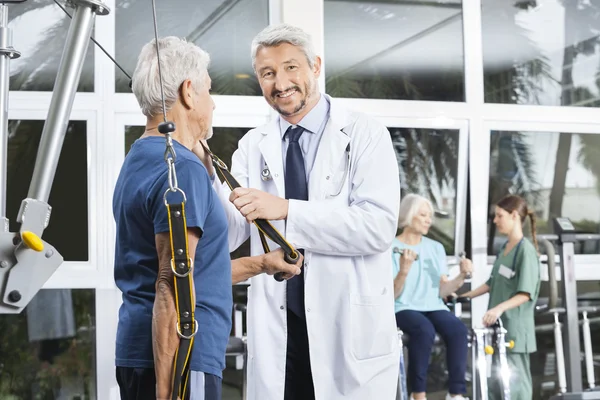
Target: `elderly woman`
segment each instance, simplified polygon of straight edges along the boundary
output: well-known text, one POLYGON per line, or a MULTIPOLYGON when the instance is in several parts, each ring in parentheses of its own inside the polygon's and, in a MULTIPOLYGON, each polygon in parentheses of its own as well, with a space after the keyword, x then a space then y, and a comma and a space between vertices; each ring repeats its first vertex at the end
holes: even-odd
POLYGON ((467 329, 463 323, 447 309, 443 299, 462 286, 465 278, 472 271, 471 260, 463 259, 460 263, 460 273, 454 280, 449 280, 444 248, 440 243, 426 237, 432 223, 433 207, 429 200, 419 195, 411 194, 403 199, 400 206, 399 227, 403 232, 394 240, 393 247, 401 252, 400 257, 397 251, 393 251, 395 309, 397 325, 410 338, 408 342, 408 384, 411 391, 411 399, 420 400, 426 398, 426 384, 430 356, 436 332, 443 338, 447 349, 447 367, 449 374, 449 388, 446 400, 451 398, 462 400, 466 390, 465 378, 467 357, 467 329))

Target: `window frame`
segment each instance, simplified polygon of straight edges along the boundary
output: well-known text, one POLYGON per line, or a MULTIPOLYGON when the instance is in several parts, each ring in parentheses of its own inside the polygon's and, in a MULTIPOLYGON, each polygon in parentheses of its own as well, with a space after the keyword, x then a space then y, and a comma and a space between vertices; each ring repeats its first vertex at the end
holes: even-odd
MULTIPOLYGON (((600 135, 600 124, 596 124, 582 123, 578 124, 537 121, 538 122, 528 121, 486 120, 483 125, 483 129, 487 133, 488 139, 487 153, 488 155, 485 170, 487 176, 486 185, 486 192, 489 192, 489 172, 490 168, 489 163, 490 158, 489 155, 492 132, 497 131, 523 132, 544 134, 551 133, 592 134, 600 135)), ((596 255, 586 254, 575 254, 575 271, 577 280, 600 280, 600 270, 591 268, 591 265, 597 265, 600 261, 600 254, 596 255)), ((486 251, 488 265, 494 263, 496 256, 487 254, 487 247, 486 251)), ((542 279, 547 277, 547 269, 543 265, 542 279)), ((487 229, 487 200, 486 202, 486 231, 487 229)), ((484 169, 482 164, 479 172, 483 173, 484 169)))
MULTIPOLYGON (((481 10, 482 0, 462 0, 465 95, 465 102, 421 101, 335 98, 332 102, 379 119, 389 126, 412 128, 460 129, 459 180, 457 184, 457 225, 464 226, 463 234, 457 235, 455 243, 464 239, 465 229, 470 229, 474 270, 471 284, 477 286, 488 278, 491 266, 487 257, 487 203, 489 176, 490 130, 515 130, 586 133, 600 133, 600 112, 595 108, 484 103, 484 87, 481 10), (471 224, 466 226, 466 212, 471 216, 471 224), (466 209, 467 194, 470 198, 471 209, 466 209), (467 190, 467 176, 471 186, 467 190)), ((96 365, 97 399, 119 400, 119 393, 114 373, 115 338, 121 296, 114 283, 113 268, 115 227, 112 215, 112 193, 125 152, 115 151, 115 143, 124 144, 124 125, 145 125, 145 120, 132 93, 115 93, 115 66, 96 45, 94 49, 94 92, 76 93, 70 120, 87 120, 88 160, 88 217, 90 257, 88 263, 65 263, 44 287, 51 288, 85 288, 96 289, 96 330, 103 335, 96 335, 96 365)), ((313 37, 316 53, 327 63, 327 56, 324 52, 324 0, 269 0, 270 23, 286 22, 302 27, 313 37)), ((277 115, 261 96, 213 96, 216 106, 213 122, 215 127, 242 127, 257 126, 277 115)), ((8 107, 10 119, 46 119, 52 96, 51 92, 10 91, 8 107)), ((94 37, 111 55, 115 55, 116 0, 104 0, 111 13, 95 18, 94 37)), ((600 261, 600 255, 576 255, 577 279, 598 280, 600 276, 597 265, 600 261)), ((486 296, 474 301, 471 310, 474 327, 487 307, 486 296)), ((321 92, 326 92, 324 65, 318 81, 321 92)), ((168 34, 159 26, 159 34, 168 34)))
MULTIPOLYGON (((88 208, 87 214, 88 232, 88 261, 64 261, 42 288, 94 288, 98 286, 93 284, 92 277, 98 279, 102 276, 102 265, 99 260, 101 246, 97 245, 101 239, 99 233, 99 223, 98 214, 99 208, 98 195, 102 188, 95 170, 100 169, 98 154, 92 150, 97 147, 96 135, 97 115, 94 111, 76 111, 71 114, 70 121, 80 121, 86 123, 87 175, 87 186, 88 208)), ((9 120, 19 120, 42 121, 46 119, 48 113, 40 110, 9 109, 9 120)), ((56 223, 51 214, 50 223, 56 223)))
POLYGON ((453 267, 458 264, 460 251, 465 250, 466 209, 467 199, 467 157, 469 133, 468 121, 459 119, 441 118, 419 118, 419 119, 400 117, 383 117, 375 117, 389 128, 440 129, 458 131, 459 137, 459 149, 457 171, 456 194, 455 209, 456 207, 456 218, 454 230, 454 254, 447 254, 447 260, 448 264, 451 269, 449 273, 452 277, 456 272, 453 267))

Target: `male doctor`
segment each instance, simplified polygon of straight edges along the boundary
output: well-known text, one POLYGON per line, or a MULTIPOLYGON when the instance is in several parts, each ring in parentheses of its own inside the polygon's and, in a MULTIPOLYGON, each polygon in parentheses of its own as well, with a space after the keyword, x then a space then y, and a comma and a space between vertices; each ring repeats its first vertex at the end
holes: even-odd
MULTIPOLYGON (((255 37, 252 46, 253 65, 265 99, 280 114, 273 121, 250 131, 241 139, 232 159, 232 172, 243 188, 231 191, 216 178, 215 187, 228 215, 230 249, 236 249, 250 236, 252 255, 263 253, 257 228, 248 223, 256 219, 269 219, 293 246, 304 251, 304 263, 301 274, 279 283, 268 275, 253 276, 248 293, 248 400, 394 400, 396 391, 399 355, 394 314, 393 281, 389 264, 391 242, 395 235, 400 191, 398 167, 389 132, 384 125, 362 114, 345 110, 319 91, 318 80, 321 69, 321 59, 315 55, 309 36, 300 29, 287 25, 269 26, 255 37)), ((207 158, 200 155, 210 172, 214 169, 207 158)))

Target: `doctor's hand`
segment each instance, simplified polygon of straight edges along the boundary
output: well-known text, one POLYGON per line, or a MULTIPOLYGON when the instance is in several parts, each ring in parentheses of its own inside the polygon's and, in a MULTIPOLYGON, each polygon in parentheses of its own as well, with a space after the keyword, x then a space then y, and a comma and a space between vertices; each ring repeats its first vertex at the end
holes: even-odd
POLYGON ((192 152, 200 159, 206 168, 208 172, 209 176, 211 176, 215 173, 213 164, 212 159, 208 153, 204 149, 201 143, 203 143, 208 149, 209 147, 206 140, 202 140, 197 142, 195 146, 192 148, 192 152))
POLYGON ((300 267, 301 267, 303 260, 302 253, 298 252, 299 256, 300 256, 296 264, 289 264, 284 259, 284 253, 282 249, 279 248, 263 255, 262 256, 261 264, 263 272, 269 275, 273 275, 279 272, 283 272, 283 278, 287 280, 301 273, 300 267))
POLYGON ((484 315, 482 320, 483 324, 487 327, 491 326, 496 323, 496 322, 501 316, 503 312, 499 307, 494 307, 487 311, 484 315))
POLYGON ((286 219, 288 212, 288 200, 270 194, 256 189, 236 188, 232 192, 229 199, 246 219, 250 223, 257 219, 276 220, 286 219))

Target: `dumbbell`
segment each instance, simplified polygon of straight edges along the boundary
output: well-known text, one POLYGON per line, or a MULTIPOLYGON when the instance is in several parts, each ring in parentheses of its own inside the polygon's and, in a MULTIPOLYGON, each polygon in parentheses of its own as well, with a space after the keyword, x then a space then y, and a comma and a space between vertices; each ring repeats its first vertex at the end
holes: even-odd
MULTIPOLYGON (((397 247, 394 247, 393 249, 393 253, 398 254, 401 256, 403 254, 404 250, 397 247)), ((418 260, 419 256, 418 257, 418 253, 415 258, 415 261, 418 260)))

